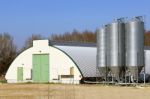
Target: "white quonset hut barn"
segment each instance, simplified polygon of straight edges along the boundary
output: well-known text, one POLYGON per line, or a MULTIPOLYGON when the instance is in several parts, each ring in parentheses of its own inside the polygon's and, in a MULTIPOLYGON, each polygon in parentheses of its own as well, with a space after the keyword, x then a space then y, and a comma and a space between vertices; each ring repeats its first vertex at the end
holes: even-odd
MULTIPOLYGON (((28 82, 43 83, 49 82, 64 83, 70 83, 79 84, 81 80, 95 80, 97 76, 98 77, 99 77, 99 73, 96 68, 96 53, 97 49, 95 43, 87 43, 67 42, 50 42, 47 40, 37 40, 33 41, 33 47, 30 48, 21 53, 12 63, 9 68, 7 72, 5 77, 8 83, 28 82)), ((150 75, 150 47, 145 47, 145 70, 146 74, 150 75)))
POLYGON ((96 72, 96 56, 95 58, 96 53, 96 49, 95 47, 84 44, 84 46, 80 45, 76 43, 64 43, 50 42, 47 40, 36 40, 34 41, 33 42, 33 47, 30 48, 21 53, 12 63, 9 68, 7 72, 5 77, 8 83, 27 82, 43 83, 48 82, 68 83, 74 83, 78 84, 83 77, 94 77, 96 72))

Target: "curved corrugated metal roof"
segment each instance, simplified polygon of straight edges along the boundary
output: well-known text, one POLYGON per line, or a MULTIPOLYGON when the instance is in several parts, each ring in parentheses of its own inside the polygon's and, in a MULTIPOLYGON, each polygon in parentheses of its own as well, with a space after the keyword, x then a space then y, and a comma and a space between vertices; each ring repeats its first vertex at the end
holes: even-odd
POLYGON ((73 46, 61 46, 57 45, 54 47, 56 47, 62 50, 68 54, 74 61, 78 66, 82 73, 84 77, 96 77, 96 47, 89 47, 73 46))

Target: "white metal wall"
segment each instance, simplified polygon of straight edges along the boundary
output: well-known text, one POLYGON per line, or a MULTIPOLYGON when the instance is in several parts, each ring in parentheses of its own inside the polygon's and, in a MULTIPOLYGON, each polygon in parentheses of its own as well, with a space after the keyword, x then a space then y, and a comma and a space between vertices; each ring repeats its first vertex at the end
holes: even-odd
POLYGON ((150 74, 150 50, 146 50, 144 51, 145 55, 145 70, 146 74, 150 74))

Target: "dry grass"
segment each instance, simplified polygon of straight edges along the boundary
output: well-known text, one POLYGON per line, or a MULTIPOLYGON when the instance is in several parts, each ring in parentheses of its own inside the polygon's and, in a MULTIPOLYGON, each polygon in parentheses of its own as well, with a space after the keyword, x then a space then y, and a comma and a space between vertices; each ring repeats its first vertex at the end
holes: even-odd
POLYGON ((111 86, 93 85, 74 85, 56 84, 0 84, 0 99, 150 99, 150 87, 129 87, 111 86))

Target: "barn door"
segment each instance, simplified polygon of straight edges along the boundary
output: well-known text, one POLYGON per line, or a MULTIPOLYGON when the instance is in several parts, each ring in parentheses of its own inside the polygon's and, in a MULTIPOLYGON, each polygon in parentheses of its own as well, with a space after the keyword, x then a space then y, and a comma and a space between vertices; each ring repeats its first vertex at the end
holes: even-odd
POLYGON ((49 54, 34 54, 33 57, 33 81, 36 82, 49 82, 49 54))
POLYGON ((17 70, 17 80, 19 81, 23 81, 23 67, 18 67, 17 70))

